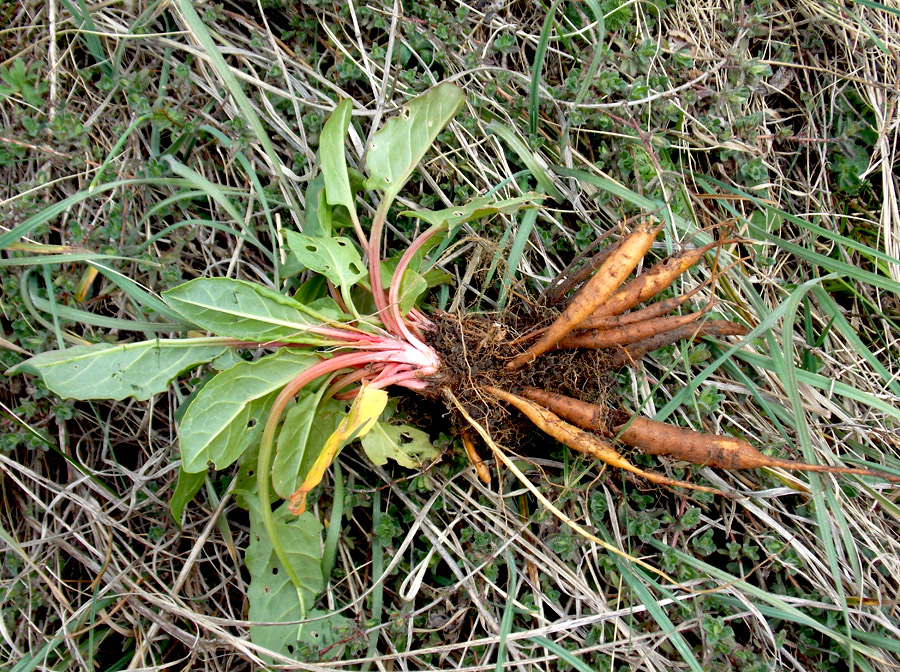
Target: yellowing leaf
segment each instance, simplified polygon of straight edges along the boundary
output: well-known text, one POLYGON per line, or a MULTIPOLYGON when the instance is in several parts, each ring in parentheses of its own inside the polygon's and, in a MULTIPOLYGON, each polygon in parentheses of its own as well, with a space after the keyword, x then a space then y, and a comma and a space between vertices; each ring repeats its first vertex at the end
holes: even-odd
POLYGON ((305 510, 307 494, 321 482, 325 471, 343 447, 355 439, 366 435, 378 419, 388 402, 388 394, 383 390, 363 386, 356 398, 355 398, 347 415, 338 426, 337 430, 327 440, 319 456, 310 469, 304 481, 290 499, 290 509, 297 514, 302 514, 305 510))

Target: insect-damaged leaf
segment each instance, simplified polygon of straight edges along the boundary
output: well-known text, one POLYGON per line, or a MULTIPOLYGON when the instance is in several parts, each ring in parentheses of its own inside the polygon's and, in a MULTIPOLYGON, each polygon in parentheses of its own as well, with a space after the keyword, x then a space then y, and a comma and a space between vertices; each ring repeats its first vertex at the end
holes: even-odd
POLYGON ((366 275, 367 271, 359 253, 350 240, 343 237, 331 238, 310 236, 292 231, 284 231, 285 238, 290 248, 300 263, 315 272, 323 275, 337 287, 349 288, 366 275))
POLYGON ((328 320, 307 306, 277 292, 253 283, 227 278, 197 278, 163 293, 163 297, 172 308, 195 324, 215 334, 255 342, 281 341, 303 343, 317 343, 322 340, 306 332, 312 324, 328 320))
POLYGON ((403 106, 399 115, 389 119, 374 136, 369 146, 366 161, 370 176, 364 185, 368 189, 378 189, 384 192, 386 199, 393 200, 438 135, 463 106, 466 95, 452 83, 442 83, 403 106))
POLYGON ((209 339, 199 339, 199 343, 190 339, 156 339, 147 341, 117 345, 105 344, 72 347, 67 349, 42 353, 8 370, 6 374, 30 373, 41 377, 47 387, 61 398, 90 399, 111 399, 120 400, 130 396, 142 401, 166 390, 170 382, 181 373, 219 357, 229 349, 227 345, 209 345, 209 339))
POLYGON ((511 214, 524 207, 531 207, 536 205, 535 201, 546 197, 542 194, 527 194, 520 197, 501 200, 495 200, 489 197, 482 197, 474 198, 464 205, 435 211, 428 210, 404 211, 399 214, 420 219, 432 225, 446 224, 451 228, 460 224, 501 212, 507 214, 511 214))
MULTIPOLYGON (((275 513, 275 531, 300 584, 300 592, 292 582, 288 573, 279 561, 262 520, 259 500, 255 496, 244 494, 245 500, 249 504, 251 540, 244 558, 250 575, 249 595, 249 621, 274 623, 295 622, 306 618, 306 605, 311 605, 317 594, 324 589, 321 562, 320 544, 321 526, 310 513, 296 518, 288 514, 284 506, 275 513)), ((295 656, 301 640, 298 624, 288 625, 253 626, 249 629, 252 642, 285 656, 295 656)))
POLYGON ((417 468, 421 466, 423 461, 436 458, 441 452, 432 445, 428 433, 407 425, 393 425, 383 421, 378 421, 361 441, 365 454, 377 465, 384 465, 390 458, 406 468, 417 468))
POLYGON ((187 409, 179 430, 183 470, 190 473, 205 471, 210 461, 219 470, 233 463, 258 435, 262 428, 261 416, 268 409, 278 392, 298 374, 320 359, 311 353, 297 353, 284 348, 273 354, 252 362, 241 362, 217 375, 206 384, 187 409))
POLYGON ((291 498, 291 509, 301 513, 305 512, 306 496, 322 480, 325 470, 344 446, 355 439, 365 436, 375 423, 384 409, 388 401, 388 394, 384 390, 371 388, 363 385, 353 402, 349 411, 326 442, 321 452, 310 469, 304 481, 291 498))

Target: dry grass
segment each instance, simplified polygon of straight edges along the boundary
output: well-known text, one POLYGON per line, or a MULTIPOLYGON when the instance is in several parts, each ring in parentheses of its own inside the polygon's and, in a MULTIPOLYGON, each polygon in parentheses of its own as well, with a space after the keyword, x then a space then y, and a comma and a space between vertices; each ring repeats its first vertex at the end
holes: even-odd
MULTIPOLYGON (((616 178, 631 192, 665 200, 670 223, 663 246, 673 249, 728 219, 750 240, 743 263, 696 299, 700 306, 716 295, 719 313, 755 328, 725 362, 708 367, 728 346, 665 352, 620 376, 633 407, 711 431, 735 432, 780 455, 827 463, 900 468, 897 292, 853 272, 822 280, 831 268, 812 252, 900 283, 900 264, 875 258, 855 243, 900 256, 900 214, 897 197, 899 15, 896 11, 805 2, 757 9, 695 0, 657 14, 653 5, 626 3, 627 27, 606 30, 613 55, 601 65, 631 86, 635 77, 667 76, 647 91, 594 90, 579 103, 563 81, 594 54, 595 25, 573 26, 563 14, 552 32, 543 72, 538 161, 616 178), (761 203, 693 179, 692 170, 746 191, 750 169, 761 171, 761 203), (823 233, 781 217, 762 240, 773 206, 823 228, 823 233), (745 66, 752 59, 772 72, 753 79, 745 66), (865 151, 863 171, 838 170, 865 151), (875 139, 869 147, 861 138, 869 119, 875 139), (676 70, 675 51, 694 59, 676 70)), ((895 488, 853 477, 704 471, 686 475, 742 497, 699 501, 596 472, 590 463, 554 452, 516 463, 566 517, 605 541, 671 575, 674 585, 573 532, 504 469, 489 489, 462 465, 458 446, 424 474, 377 470, 348 451, 341 456, 349 502, 333 579, 318 608, 347 616, 346 628, 293 669, 495 669, 499 655, 509 668, 551 670, 569 666, 549 639, 595 670, 750 669, 741 652, 767 669, 792 670, 896 669, 899 637, 900 516, 895 488), (373 593, 384 595, 383 622, 368 623, 373 593), (373 500, 391 524, 373 541, 373 500), (364 653, 371 633, 378 633, 376 656, 364 653), (690 527, 679 523, 697 507, 701 515, 690 527), (376 582, 378 564, 397 571, 376 582), (695 658, 685 663, 678 637, 695 658)), ((402 198, 441 207, 499 186, 500 195, 519 196, 520 162, 485 125, 497 120, 527 138, 529 81, 544 14, 529 4, 472 6, 446 37, 418 6, 398 18, 396 6, 292 7, 262 15, 252 2, 212 8, 220 49, 267 130, 272 152, 246 124, 196 35, 172 6, 101 5, 91 10, 92 31, 54 2, 1 7, 0 64, 43 59, 44 108, 26 104, 16 92, 0 98, 0 235, 45 207, 86 190, 106 157, 115 154, 100 182, 170 174, 157 153, 185 133, 192 169, 228 191, 244 220, 265 233, 265 202, 280 227, 300 227, 322 121, 339 95, 356 100, 349 158, 358 162, 367 134, 411 95, 442 78, 465 88, 469 102, 440 154, 430 156, 402 198), (109 85, 91 53, 90 35, 110 58, 109 85), (236 155, 245 156, 267 191, 259 194, 236 155), (293 16, 309 21, 300 37, 282 36, 293 16), (499 35, 514 35, 518 48, 506 54, 493 48, 499 35), (145 113, 151 115, 120 143, 128 125, 145 113), (384 66, 383 48, 397 45, 399 55, 384 66), (33 135, 23 115, 47 125, 33 135), (442 60, 427 61, 428 45, 442 60)), ((16 378, 0 392, 0 431, 21 441, 1 455, 2 657, 29 669, 255 669, 265 664, 249 638, 241 554, 248 544, 247 515, 236 503, 231 472, 212 478, 178 528, 167 511, 178 468, 173 413, 190 390, 186 384, 147 403, 61 405, 16 378)), ((213 273, 269 282, 271 262, 239 237, 192 225, 139 248, 151 235, 193 214, 237 225, 207 192, 153 215, 153 205, 188 188, 165 182, 121 186, 74 203, 31 239, 127 256, 116 268, 155 291, 182 277, 213 273)), ((583 181, 555 177, 567 200, 542 210, 519 263, 514 296, 531 293, 565 267, 575 248, 639 210, 583 181)), ((107 334, 111 330, 28 311, 16 290, 22 276, 3 267, 2 341, 12 364, 16 347, 29 353, 107 334)), ((488 228, 472 230, 444 261, 460 286, 455 305, 490 308, 497 292, 482 284, 491 261, 502 264, 516 223, 501 218, 488 228)), ((85 265, 50 266, 60 302, 109 317, 136 316, 124 292, 101 279, 84 305, 72 299, 85 265)), ((683 292, 710 277, 706 267, 678 284, 683 292)), ((327 520, 332 489, 329 485, 313 512, 327 520)), ((399 246, 411 231, 399 220, 392 234, 399 246)), ((431 432, 449 431, 435 411, 431 432)), ((683 464, 659 467, 682 479, 683 464)))

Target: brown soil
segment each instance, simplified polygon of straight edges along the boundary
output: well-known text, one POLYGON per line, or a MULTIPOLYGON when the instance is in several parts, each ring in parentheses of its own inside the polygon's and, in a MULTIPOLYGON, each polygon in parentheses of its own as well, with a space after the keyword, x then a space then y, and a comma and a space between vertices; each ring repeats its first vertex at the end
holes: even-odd
MULTIPOLYGON (((529 342, 516 344, 515 340, 553 321, 556 315, 555 311, 545 311, 541 317, 523 316, 508 312, 501 314, 468 314, 460 316, 444 313, 431 315, 437 329, 429 334, 429 344, 440 354, 443 364, 439 373, 430 379, 434 394, 440 394, 443 389, 451 390, 473 418, 486 427, 498 441, 518 446, 526 445, 539 434, 530 423, 517 413, 511 413, 503 405, 479 391, 479 386, 491 385, 513 392, 525 386, 537 387, 603 406, 614 412, 619 408, 613 376, 608 363, 608 353, 596 350, 561 350, 544 354, 533 363, 513 372, 506 368, 507 362, 525 349, 529 342)), ((541 437, 540 444, 546 447, 546 437, 541 437)))

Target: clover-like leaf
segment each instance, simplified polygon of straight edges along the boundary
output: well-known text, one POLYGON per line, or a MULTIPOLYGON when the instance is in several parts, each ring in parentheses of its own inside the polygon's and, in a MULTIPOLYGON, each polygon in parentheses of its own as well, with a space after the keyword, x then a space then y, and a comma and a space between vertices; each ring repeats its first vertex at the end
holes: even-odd
POLYGON ((370 176, 365 185, 367 189, 378 189, 384 192, 386 199, 390 201, 397 195, 417 165, 439 134, 459 111, 465 102, 465 95, 460 88, 451 83, 442 83, 404 105, 398 115, 388 120, 385 124, 373 137, 368 148, 366 161, 370 176))
POLYGON ((284 231, 286 242, 301 264, 313 271, 322 274, 336 286, 349 289, 368 273, 359 253, 350 240, 343 237, 331 238, 310 236, 292 231, 284 231))
POLYGON ((166 390, 171 381, 180 374, 201 364, 213 360, 229 350, 227 345, 210 344, 209 339, 155 339, 135 343, 86 345, 42 353, 9 369, 7 375, 26 372, 41 377, 45 385, 61 398, 87 399, 110 399, 119 400, 129 397, 145 400, 166 390))
POLYGON ((298 374, 320 359, 311 353, 300 353, 284 348, 275 353, 252 362, 241 362, 218 374, 203 387, 186 411, 179 430, 183 470, 190 473, 204 471, 211 462, 217 470, 232 464, 262 431, 261 418, 280 390, 298 374))

